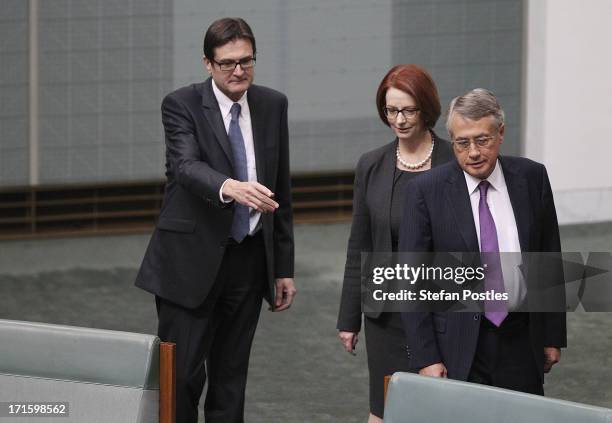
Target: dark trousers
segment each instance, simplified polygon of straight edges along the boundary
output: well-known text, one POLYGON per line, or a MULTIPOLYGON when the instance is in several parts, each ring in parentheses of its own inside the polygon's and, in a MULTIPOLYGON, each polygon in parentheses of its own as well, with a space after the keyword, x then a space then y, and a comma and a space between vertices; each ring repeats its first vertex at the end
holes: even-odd
POLYGON ((206 380, 208 384, 204 408, 205 422, 243 423, 245 392, 250 351, 260 313, 266 278, 265 253, 262 237, 260 233, 253 237, 248 237, 240 244, 233 243, 228 245, 214 285, 203 304, 195 309, 187 309, 158 297, 156 301, 159 322, 158 335, 162 341, 176 342, 176 401, 177 423, 196 423, 198 419, 198 405, 206 380))
POLYGON ((527 313, 511 313, 499 328, 490 323, 483 314, 475 357, 467 381, 539 395, 544 395, 542 381, 535 360, 533 349, 531 345, 529 331, 529 317, 527 313))

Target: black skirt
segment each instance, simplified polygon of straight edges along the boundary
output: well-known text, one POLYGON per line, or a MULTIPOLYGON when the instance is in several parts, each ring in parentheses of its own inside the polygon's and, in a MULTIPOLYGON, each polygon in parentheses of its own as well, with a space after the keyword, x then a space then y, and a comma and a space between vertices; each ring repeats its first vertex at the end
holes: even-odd
POLYGON ((399 313, 382 313, 379 318, 373 319, 366 317, 364 326, 369 373, 370 411, 373 415, 382 418, 384 407, 384 377, 389 376, 398 371, 409 371, 409 362, 406 343, 406 338, 399 313))

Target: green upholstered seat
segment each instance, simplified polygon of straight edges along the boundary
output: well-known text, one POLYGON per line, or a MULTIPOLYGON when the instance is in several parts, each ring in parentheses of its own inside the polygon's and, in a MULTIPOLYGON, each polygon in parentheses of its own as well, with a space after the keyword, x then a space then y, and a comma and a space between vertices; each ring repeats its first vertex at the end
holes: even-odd
POLYGON ((115 331, 18 321, 0 320, 0 389, 2 401, 21 402, 68 402, 70 417, 61 421, 85 423, 94 422, 135 422, 158 422, 159 394, 159 340, 156 336, 115 331))
POLYGON ((384 423, 442 423, 446 422, 459 423, 525 423, 529 422, 548 423, 612 423, 612 410, 610 409, 554 399, 471 383, 421 376, 414 374, 398 372, 394 374, 389 385, 384 414, 384 423))

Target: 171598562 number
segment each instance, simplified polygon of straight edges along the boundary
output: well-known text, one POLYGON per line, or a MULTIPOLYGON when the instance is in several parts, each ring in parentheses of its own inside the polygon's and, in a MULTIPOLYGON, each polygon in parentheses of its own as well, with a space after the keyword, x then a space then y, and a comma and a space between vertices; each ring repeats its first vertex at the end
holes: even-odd
POLYGON ((60 416, 65 417, 69 415, 69 404, 66 402, 0 402, 0 417, 36 416, 47 416, 45 417, 60 416))

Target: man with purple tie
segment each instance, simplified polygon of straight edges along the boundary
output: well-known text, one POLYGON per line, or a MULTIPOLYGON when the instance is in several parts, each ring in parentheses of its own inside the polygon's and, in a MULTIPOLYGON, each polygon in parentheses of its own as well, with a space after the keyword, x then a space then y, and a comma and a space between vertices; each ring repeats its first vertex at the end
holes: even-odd
POLYGON ((500 156, 499 150, 504 138, 504 113, 494 95, 486 89, 474 89, 451 101, 446 125, 452 140, 456 161, 436 168, 416 180, 408 187, 398 249, 404 252, 479 252, 485 269, 484 289, 507 294, 507 300, 484 301, 484 313, 462 312, 421 312, 403 313, 402 318, 407 336, 411 367, 422 375, 451 378, 542 395, 544 375, 560 358, 560 348, 566 347, 566 321, 564 312, 522 312, 527 293, 518 276, 519 266, 505 267, 500 252, 560 252, 560 239, 553 197, 546 170, 543 165, 524 158, 500 156))

